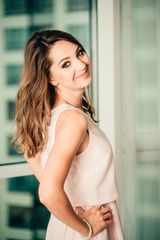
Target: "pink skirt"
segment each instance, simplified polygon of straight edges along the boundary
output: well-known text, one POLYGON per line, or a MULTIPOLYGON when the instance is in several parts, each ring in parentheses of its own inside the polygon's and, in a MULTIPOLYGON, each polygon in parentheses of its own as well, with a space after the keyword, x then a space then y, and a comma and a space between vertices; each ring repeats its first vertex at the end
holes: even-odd
MULTIPOLYGON (((60 221, 52 215, 51 216, 48 226, 46 236, 46 240, 82 240, 83 238, 80 234, 69 227, 62 222, 60 221)), ((115 200, 114 202, 108 203, 103 205, 107 205, 111 210, 113 219, 113 223, 108 227, 103 230, 96 235, 91 237, 90 239, 93 240, 124 240, 124 237, 120 221, 118 211, 116 204, 115 200)), ((86 207, 81 207, 85 210, 86 210, 92 207, 90 206, 84 206, 86 207)), ((77 211, 76 206, 74 209, 76 213, 77 211)))

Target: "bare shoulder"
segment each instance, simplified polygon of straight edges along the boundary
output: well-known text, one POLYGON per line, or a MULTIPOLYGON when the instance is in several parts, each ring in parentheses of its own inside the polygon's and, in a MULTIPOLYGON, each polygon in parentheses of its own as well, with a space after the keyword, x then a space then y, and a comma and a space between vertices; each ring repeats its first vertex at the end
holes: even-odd
POLYGON ((62 127, 62 126, 65 127, 73 128, 77 127, 82 130, 87 130, 88 126, 88 122, 86 117, 81 113, 73 109, 66 109, 68 110, 63 111, 60 115, 57 122, 57 128, 62 127))

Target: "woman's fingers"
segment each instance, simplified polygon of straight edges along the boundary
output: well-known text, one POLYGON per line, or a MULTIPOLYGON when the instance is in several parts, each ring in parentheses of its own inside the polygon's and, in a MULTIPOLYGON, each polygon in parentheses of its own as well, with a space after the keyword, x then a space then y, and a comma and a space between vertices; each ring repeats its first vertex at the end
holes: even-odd
POLYGON ((80 216, 81 215, 85 212, 81 207, 77 207, 78 211, 78 215, 80 216))
POLYGON ((106 214, 106 213, 110 212, 110 209, 107 207, 101 207, 100 211, 101 211, 102 214, 106 214))
POLYGON ((112 220, 107 220, 106 222, 105 220, 106 226, 107 227, 112 224, 112 220))
POLYGON ((111 217, 111 213, 108 212, 108 213, 103 214, 103 217, 105 221, 110 219, 111 217))

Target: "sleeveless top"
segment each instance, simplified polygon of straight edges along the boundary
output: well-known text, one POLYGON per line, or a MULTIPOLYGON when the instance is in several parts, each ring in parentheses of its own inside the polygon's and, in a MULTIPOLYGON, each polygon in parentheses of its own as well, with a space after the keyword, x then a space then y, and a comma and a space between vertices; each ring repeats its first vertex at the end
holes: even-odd
POLYGON ((87 119, 88 123, 89 143, 86 149, 81 153, 75 156, 73 160, 67 177, 64 185, 64 189, 73 207, 80 206, 91 206, 103 204, 116 200, 119 196, 116 179, 114 163, 114 159, 113 155, 112 148, 105 134, 91 118, 88 113, 84 113, 82 110, 65 103, 58 106, 52 110, 51 123, 48 129, 48 142, 46 147, 42 153, 41 157, 42 169, 44 169, 46 163, 50 152, 54 144, 55 140, 55 129, 57 120, 61 113, 66 110, 73 109, 79 112, 84 115, 87 119))

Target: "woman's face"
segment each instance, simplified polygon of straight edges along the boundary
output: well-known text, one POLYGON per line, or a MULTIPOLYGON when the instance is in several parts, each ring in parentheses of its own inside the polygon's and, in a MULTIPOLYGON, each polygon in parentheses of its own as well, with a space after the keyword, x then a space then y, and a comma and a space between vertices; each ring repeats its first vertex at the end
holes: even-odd
POLYGON ((57 89, 62 90, 67 89, 78 90, 83 89, 91 83, 91 66, 90 59, 86 53, 85 53, 81 47, 75 44, 64 40, 59 40, 61 41, 56 42, 51 49, 49 54, 49 58, 51 59, 53 64, 51 65, 50 72, 50 83, 54 85, 57 89))

